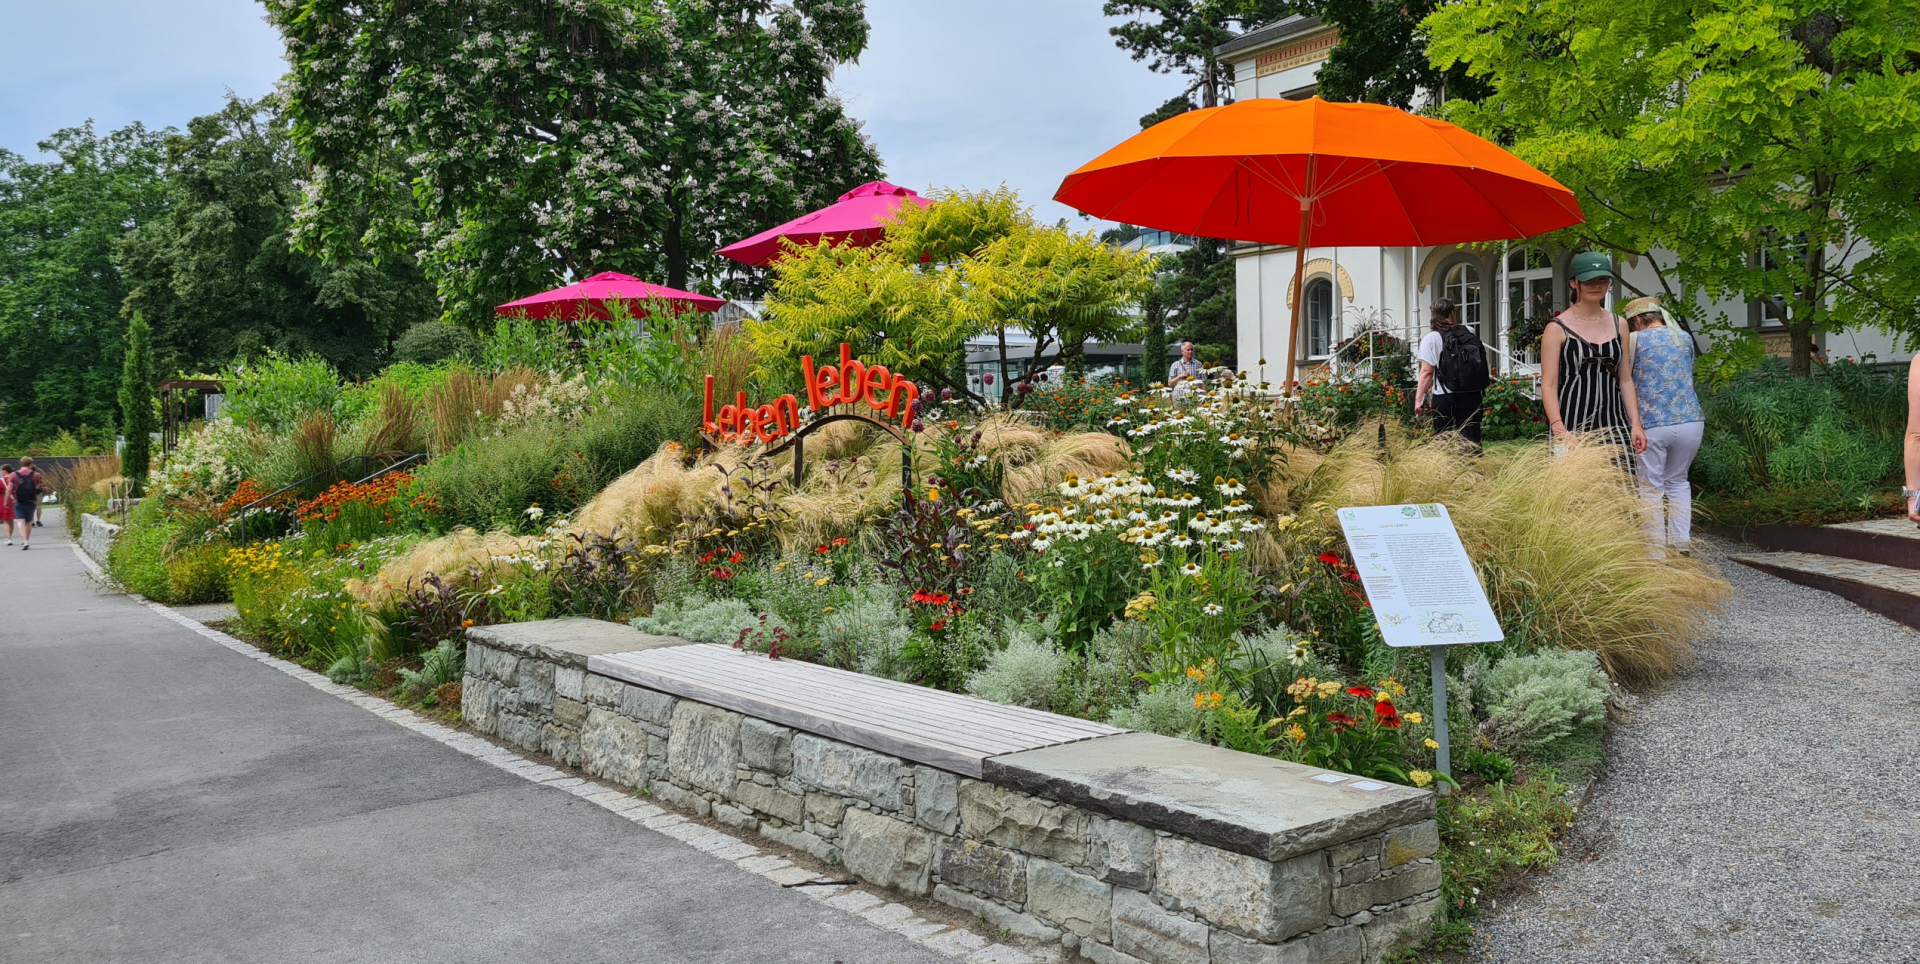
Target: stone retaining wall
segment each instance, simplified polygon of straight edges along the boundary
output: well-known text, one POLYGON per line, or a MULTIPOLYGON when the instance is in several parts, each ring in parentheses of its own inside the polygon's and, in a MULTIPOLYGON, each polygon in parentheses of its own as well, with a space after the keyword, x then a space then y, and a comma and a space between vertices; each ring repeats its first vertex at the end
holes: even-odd
POLYGON ((1438 907, 1438 836, 1431 794, 1400 787, 1369 794, 1314 785, 1307 778, 1323 771, 1147 734, 1127 734, 991 758, 984 779, 976 779, 596 674, 586 669, 586 655, 686 643, 604 623, 567 620, 472 631, 462 702, 467 723, 517 746, 546 753, 604 780, 645 790, 660 800, 836 863, 865 883, 941 900, 1019 935, 1059 940, 1100 964, 1356 964, 1374 961, 1404 933, 1425 927, 1438 907), (1248 800, 1277 801, 1302 813, 1254 812, 1248 800))
POLYGON ((97 516, 89 513, 84 515, 82 519, 80 545, 85 553, 103 566, 107 563, 108 555, 113 541, 121 531, 122 526, 109 523, 97 516))

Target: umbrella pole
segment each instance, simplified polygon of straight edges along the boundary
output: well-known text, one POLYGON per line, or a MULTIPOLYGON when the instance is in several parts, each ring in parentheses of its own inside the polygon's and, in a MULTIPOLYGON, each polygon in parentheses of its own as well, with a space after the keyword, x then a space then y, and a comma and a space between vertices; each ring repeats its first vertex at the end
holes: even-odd
POLYGON ((1298 340, 1304 299, 1304 284, 1303 273, 1311 221, 1311 200, 1301 199, 1301 221, 1297 236, 1295 269, 1292 281, 1290 334, 1288 342, 1288 351, 1285 380, 1282 386, 1282 395, 1292 394, 1296 375, 1296 361, 1300 356, 1298 340))

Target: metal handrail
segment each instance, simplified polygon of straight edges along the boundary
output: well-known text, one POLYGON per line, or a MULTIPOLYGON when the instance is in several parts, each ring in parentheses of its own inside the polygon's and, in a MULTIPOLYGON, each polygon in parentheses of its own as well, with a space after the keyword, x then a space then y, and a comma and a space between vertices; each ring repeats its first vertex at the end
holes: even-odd
MULTIPOLYGON (((400 453, 387 453, 375 455, 362 455, 350 457, 280 488, 240 507, 231 514, 237 526, 236 539, 241 542, 246 540, 247 521, 254 515, 274 511, 277 507, 271 504, 291 493, 302 492, 315 481, 325 478, 330 479, 325 485, 331 485, 365 472, 369 459, 393 459, 400 453), (354 472, 342 472, 343 467, 358 463, 354 472)), ((364 484, 404 466, 424 463, 429 458, 424 452, 404 455, 358 480, 357 484, 364 484)))

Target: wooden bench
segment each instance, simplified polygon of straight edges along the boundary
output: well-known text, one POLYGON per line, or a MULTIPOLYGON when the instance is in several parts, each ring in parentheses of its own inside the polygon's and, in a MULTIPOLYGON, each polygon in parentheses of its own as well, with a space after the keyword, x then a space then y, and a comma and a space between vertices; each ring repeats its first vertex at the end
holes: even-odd
POLYGON ((710 643, 588 657, 589 672, 782 724, 800 730, 976 778, 989 757, 1120 734, 1126 730, 1056 714, 1007 705, 796 660, 774 660, 710 643))

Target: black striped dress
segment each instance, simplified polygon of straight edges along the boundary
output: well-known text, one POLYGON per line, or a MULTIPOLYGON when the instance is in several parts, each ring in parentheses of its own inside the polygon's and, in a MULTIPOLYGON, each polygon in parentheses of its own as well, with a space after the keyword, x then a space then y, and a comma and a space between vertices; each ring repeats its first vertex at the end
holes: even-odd
POLYGON ((1620 447, 1623 464, 1631 465, 1630 430, 1631 425, 1620 389, 1618 370, 1622 357, 1622 346, 1615 317, 1615 337, 1600 343, 1589 342, 1556 318, 1553 323, 1560 325, 1567 336, 1561 348, 1558 399, 1562 421, 1568 430, 1575 433, 1600 433, 1607 442, 1620 447))

